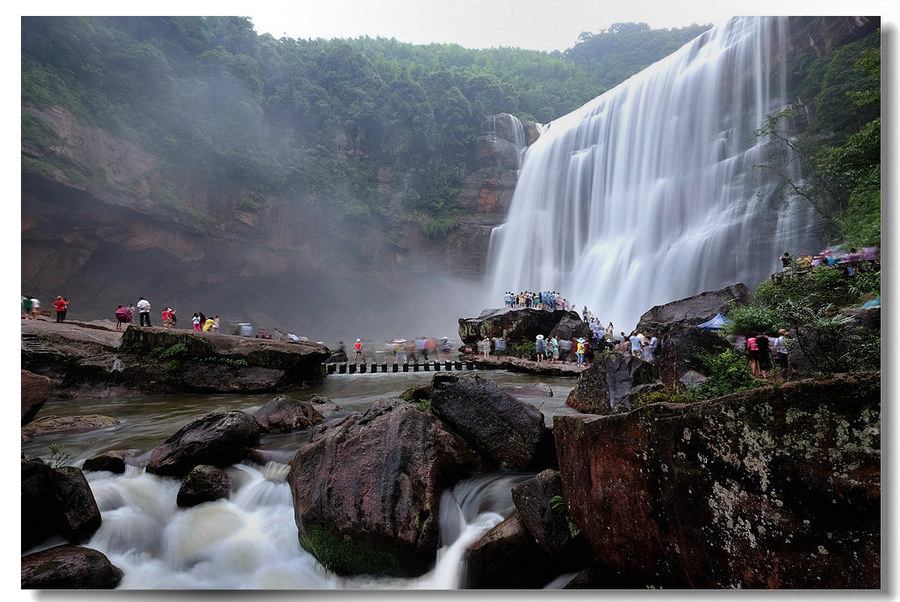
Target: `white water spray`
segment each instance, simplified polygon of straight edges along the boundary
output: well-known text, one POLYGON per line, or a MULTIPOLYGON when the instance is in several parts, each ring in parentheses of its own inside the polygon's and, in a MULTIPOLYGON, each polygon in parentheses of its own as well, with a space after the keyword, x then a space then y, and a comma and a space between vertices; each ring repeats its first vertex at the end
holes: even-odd
POLYGON ((628 331, 650 307, 739 282, 754 287, 776 269, 782 251, 809 251, 821 243, 820 226, 810 206, 783 202, 778 177, 758 167, 769 159, 774 149, 754 140, 754 131, 761 127, 767 115, 786 107, 784 65, 787 18, 736 18, 703 34, 691 43, 574 112, 555 121, 527 151, 506 224, 494 229, 489 256, 490 307, 496 306, 504 290, 556 290, 578 307, 585 305, 605 324, 610 320, 628 331))
POLYGON ((510 488, 529 476, 524 474, 486 475, 465 481, 443 494, 440 507, 441 545, 433 571, 412 579, 370 576, 339 577, 327 571, 299 545, 290 489, 286 479, 289 466, 273 462, 265 466, 238 464, 226 469, 233 484, 234 494, 229 498, 180 509, 176 502, 180 481, 147 473, 130 465, 123 476, 100 471, 86 473, 103 518, 102 525, 86 545, 102 552, 125 573, 119 589, 160 590, 187 589, 324 589, 455 589, 461 586, 464 570, 464 558, 468 547, 513 510, 510 488))

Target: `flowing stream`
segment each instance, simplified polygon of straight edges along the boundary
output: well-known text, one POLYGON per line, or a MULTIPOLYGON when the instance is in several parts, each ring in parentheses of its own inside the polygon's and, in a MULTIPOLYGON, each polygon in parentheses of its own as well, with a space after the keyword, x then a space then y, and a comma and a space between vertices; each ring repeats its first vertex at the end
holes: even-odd
MULTIPOLYGON (((299 546, 287 473, 288 464, 298 446, 308 441, 309 430, 289 435, 264 436, 259 447, 278 460, 262 465, 245 462, 226 468, 235 488, 231 498, 188 508, 177 508, 176 500, 181 479, 157 476, 131 465, 123 475, 91 471, 85 473, 102 515, 102 526, 84 545, 102 552, 125 573, 119 589, 139 590, 254 589, 261 590, 300 589, 332 590, 393 589, 458 589, 465 549, 512 511, 511 486, 533 475, 507 472, 479 476, 461 483, 443 494, 440 506, 441 545, 432 571, 414 580, 365 576, 342 578, 329 573, 299 546)), ((189 421, 210 412, 230 410, 253 412, 275 395, 183 395, 71 401, 51 400, 42 408, 40 416, 102 414, 120 419, 120 426, 91 433, 39 436, 21 447, 26 457, 40 456, 51 462, 51 444, 69 456, 65 463, 76 466, 100 452, 112 449, 134 449, 145 454, 189 421)), ((331 375, 318 387, 290 393, 300 400, 321 393, 342 407, 330 422, 352 412, 365 410, 374 400, 396 396, 410 386, 428 383, 433 374, 421 373, 331 375)), ((521 398, 542 410, 549 425, 555 415, 574 412, 565 405, 565 398, 576 382, 573 378, 556 378, 492 371, 479 373, 502 387, 542 382, 551 386, 553 397, 521 398)), ((64 543, 61 539, 42 543, 40 549, 64 543)))
MULTIPOLYGON (((653 306, 741 282, 753 288, 781 266, 777 259, 787 249, 795 255, 817 249, 822 242, 821 226, 810 205, 784 201, 781 178, 764 166, 777 159, 788 159, 753 136, 768 115, 788 107, 793 99, 785 99, 786 17, 741 17, 708 31, 684 47, 568 115, 554 121, 526 152, 506 223, 493 230, 489 255, 488 288, 495 298, 508 290, 556 290, 579 308, 586 305, 603 324, 613 320, 618 329, 628 330, 653 306)), ((787 161, 782 167, 796 177, 797 161, 787 161)))

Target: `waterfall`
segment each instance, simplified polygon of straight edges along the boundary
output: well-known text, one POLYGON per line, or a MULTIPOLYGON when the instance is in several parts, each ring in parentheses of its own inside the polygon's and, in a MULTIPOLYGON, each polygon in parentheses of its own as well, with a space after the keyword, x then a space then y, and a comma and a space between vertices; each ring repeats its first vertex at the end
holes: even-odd
POLYGON ((618 329, 628 330, 653 306, 741 282, 753 288, 779 267, 778 257, 785 251, 808 252, 821 243, 821 226, 811 207, 799 202, 785 203, 779 176, 759 167, 771 159, 776 149, 753 137, 767 115, 786 107, 785 78, 787 18, 744 17, 712 29, 677 51, 577 110, 553 122, 526 153, 506 222, 491 234, 487 279, 494 304, 506 290, 556 290, 578 307, 585 305, 604 323, 614 321, 618 329))

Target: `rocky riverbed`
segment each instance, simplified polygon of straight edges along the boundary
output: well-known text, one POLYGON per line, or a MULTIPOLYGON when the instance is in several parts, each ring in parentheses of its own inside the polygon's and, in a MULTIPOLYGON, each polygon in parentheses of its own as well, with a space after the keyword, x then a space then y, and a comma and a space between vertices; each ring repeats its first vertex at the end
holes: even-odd
MULTIPOLYGON (((549 428, 538 409, 491 384, 489 370, 479 375, 435 374, 430 382, 331 423, 320 423, 293 454, 288 476, 299 543, 335 574, 419 575, 431 568, 438 544, 435 520, 441 493, 464 478, 506 469, 536 474, 514 487, 515 510, 467 550, 464 588, 536 588, 561 574, 576 574, 568 588, 757 588, 876 589, 881 587, 881 373, 873 372, 804 379, 759 387, 717 399, 692 403, 657 402, 631 407, 632 394, 649 387, 662 387, 666 379, 654 365, 626 356, 605 354, 587 368, 541 362, 549 369, 579 372, 567 404, 583 413, 557 417, 549 428)), ((219 379, 219 390, 278 390, 280 385, 320 377, 329 351, 319 344, 302 345, 133 326, 121 334, 105 324, 23 322, 23 426, 41 407, 26 403, 26 395, 78 396, 112 390, 183 389, 219 379)), ((264 415, 233 412, 202 415, 153 449, 143 466, 147 471, 195 485, 200 472, 208 482, 198 495, 231 495, 220 484, 222 466, 255 458, 261 429, 311 428, 328 406, 316 403, 283 416, 285 401, 272 402, 264 415)), ((68 519, 51 522, 24 512, 39 505, 23 503, 23 526, 46 526, 76 545, 100 523, 77 469, 53 470, 23 457, 23 490, 68 519), (73 514, 66 501, 84 499, 82 512, 73 514)), ((512 332, 511 315, 487 316, 462 326, 512 332)), ((77 577, 43 577, 27 583, 64 583, 59 587, 83 587, 77 577)), ((685 322, 665 334, 670 349, 677 354, 685 322)), ((532 371, 534 362, 492 358, 484 366, 508 363, 532 371)), ((23 562, 23 588, 27 572, 40 558, 23 562)), ((87 562, 84 549, 68 565, 87 562)))

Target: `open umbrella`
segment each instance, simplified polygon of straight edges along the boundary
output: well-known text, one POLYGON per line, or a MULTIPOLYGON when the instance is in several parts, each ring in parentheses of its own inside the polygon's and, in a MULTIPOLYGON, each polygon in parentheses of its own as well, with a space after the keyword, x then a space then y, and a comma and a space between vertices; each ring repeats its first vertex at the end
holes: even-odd
POLYGON ((849 248, 846 244, 840 243, 842 244, 832 245, 819 253, 829 258, 830 257, 837 256, 846 254, 849 248))

